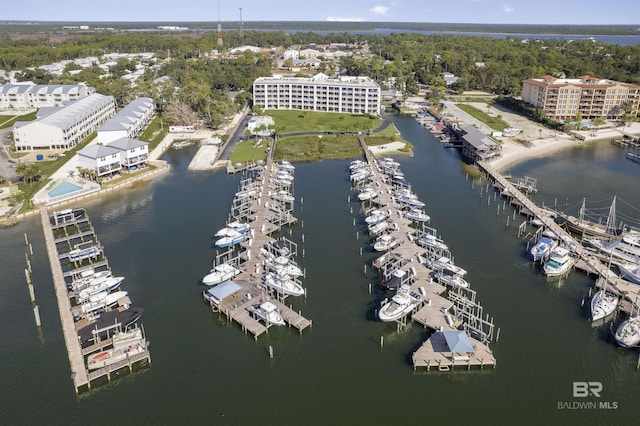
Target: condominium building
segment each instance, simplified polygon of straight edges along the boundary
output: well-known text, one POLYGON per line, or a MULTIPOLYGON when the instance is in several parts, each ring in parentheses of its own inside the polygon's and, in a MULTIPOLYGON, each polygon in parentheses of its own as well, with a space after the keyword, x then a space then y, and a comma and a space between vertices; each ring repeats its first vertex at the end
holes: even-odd
POLYGON ((276 76, 257 78, 253 84, 253 101, 255 105, 265 109, 288 109, 362 114, 367 113, 380 115, 380 86, 368 77, 354 77, 344 76, 333 80, 322 73, 309 78, 276 76))
POLYGON ((66 102, 78 100, 88 96, 94 93, 95 89, 82 84, 74 85, 40 85, 29 82, 15 84, 6 84, 0 85, 0 109, 9 109, 22 110, 32 108, 53 107, 60 106, 66 102))
POLYGON ((16 151, 30 151, 36 149, 67 149, 76 145, 93 132, 103 123, 115 114, 116 106, 115 99, 111 96, 107 96, 99 94, 94 94, 74 102, 66 106, 53 109, 54 111, 43 117, 31 122, 16 122, 13 131, 16 151))
POLYGON ((123 170, 129 172, 146 166, 149 160, 148 151, 148 143, 133 138, 123 137, 104 145, 99 143, 90 145, 78 151, 77 156, 79 167, 95 171, 98 177, 110 176, 123 170))
POLYGON ((98 128, 98 142, 103 143, 108 143, 117 139, 124 138, 134 138, 145 129, 147 125, 152 118, 155 110, 154 101, 150 98, 143 97, 136 99, 127 105, 113 117, 98 128))
POLYGON ((574 119, 579 115, 585 119, 593 119, 599 117, 607 119, 616 119, 625 114, 637 115, 640 102, 640 86, 616 81, 585 76, 573 79, 557 78, 549 76, 538 79, 528 79, 523 82, 522 100, 536 107, 542 108, 549 118, 556 120, 574 119))

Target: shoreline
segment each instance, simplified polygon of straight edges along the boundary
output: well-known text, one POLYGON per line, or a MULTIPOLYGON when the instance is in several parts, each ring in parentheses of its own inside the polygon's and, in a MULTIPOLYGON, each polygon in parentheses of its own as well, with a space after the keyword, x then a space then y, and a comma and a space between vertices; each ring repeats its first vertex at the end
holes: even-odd
POLYGON ((552 154, 571 148, 583 146, 584 142, 579 141, 572 138, 560 138, 562 139, 536 141, 529 147, 510 141, 503 142, 503 148, 501 157, 489 161, 489 164, 495 169, 501 172, 522 162, 539 158, 543 158, 552 154))

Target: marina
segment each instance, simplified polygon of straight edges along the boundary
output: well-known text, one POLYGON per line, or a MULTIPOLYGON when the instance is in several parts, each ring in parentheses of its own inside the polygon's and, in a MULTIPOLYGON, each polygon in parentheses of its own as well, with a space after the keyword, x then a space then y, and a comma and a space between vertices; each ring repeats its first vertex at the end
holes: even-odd
POLYGON ((55 290, 63 333, 71 370, 71 375, 76 393, 86 389, 91 390, 92 382, 106 377, 110 382, 112 374, 125 367, 131 372, 136 364, 143 362, 149 365, 151 361, 144 332, 140 333, 135 352, 122 352, 122 355, 111 360, 104 360, 98 367, 93 367, 89 359, 94 352, 115 351, 114 340, 116 335, 125 331, 130 324, 123 324, 115 317, 108 327, 96 328, 96 332, 88 341, 94 344, 83 346, 83 341, 79 334, 81 329, 90 328, 103 313, 110 310, 119 311, 126 311, 131 303, 126 291, 107 294, 108 288, 102 287, 80 299, 80 294, 91 289, 91 286, 79 293, 71 290, 74 280, 89 279, 99 267, 107 273, 104 277, 111 276, 108 264, 86 212, 82 209, 55 211, 50 216, 45 206, 40 208, 41 219, 55 290), (82 304, 93 294, 104 294, 105 299, 101 298, 82 304), (110 296, 114 296, 111 302, 106 301, 110 296), (66 281, 67 277, 73 277, 72 281, 66 281), (76 300, 73 306, 71 300, 76 300))

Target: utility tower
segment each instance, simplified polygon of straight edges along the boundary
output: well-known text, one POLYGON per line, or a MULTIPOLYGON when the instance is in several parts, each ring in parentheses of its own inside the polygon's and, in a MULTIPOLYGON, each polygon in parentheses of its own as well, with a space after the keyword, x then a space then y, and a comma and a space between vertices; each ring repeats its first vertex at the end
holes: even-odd
POLYGON ((242 7, 239 8, 240 13, 240 17, 239 28, 240 39, 241 45, 244 45, 243 28, 242 11, 242 7))
POLYGON ((220 47, 224 46, 223 45, 223 36, 221 23, 220 10, 220 5, 218 2, 218 15, 217 34, 217 45, 220 47))

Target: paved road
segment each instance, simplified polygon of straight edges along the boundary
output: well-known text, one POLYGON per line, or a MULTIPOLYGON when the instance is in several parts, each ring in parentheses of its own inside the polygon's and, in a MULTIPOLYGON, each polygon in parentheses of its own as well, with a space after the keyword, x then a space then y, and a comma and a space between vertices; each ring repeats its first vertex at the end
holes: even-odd
POLYGON ((246 128, 248 122, 252 116, 251 110, 248 108, 246 108, 243 116, 233 130, 227 141, 224 145, 222 150, 219 154, 217 160, 229 160, 231 154, 236 145, 240 140, 243 135, 246 128))

